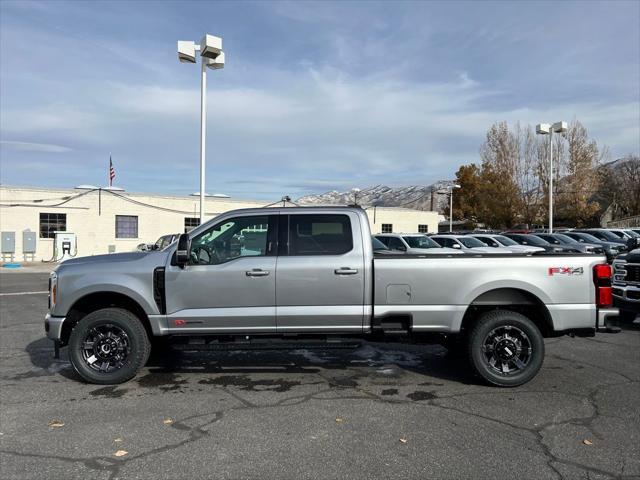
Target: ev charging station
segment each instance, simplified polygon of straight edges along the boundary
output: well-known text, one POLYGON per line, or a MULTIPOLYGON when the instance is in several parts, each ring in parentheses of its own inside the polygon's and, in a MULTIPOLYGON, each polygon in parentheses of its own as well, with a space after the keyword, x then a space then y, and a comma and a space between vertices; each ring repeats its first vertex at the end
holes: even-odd
POLYGON ((76 256, 77 252, 76 234, 71 232, 55 231, 53 259, 56 262, 62 262, 76 256))

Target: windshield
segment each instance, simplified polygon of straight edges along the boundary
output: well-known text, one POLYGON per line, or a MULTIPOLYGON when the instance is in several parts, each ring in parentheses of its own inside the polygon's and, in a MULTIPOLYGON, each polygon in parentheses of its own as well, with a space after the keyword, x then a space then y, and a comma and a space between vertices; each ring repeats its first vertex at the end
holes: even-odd
POLYGON ((640 238, 640 235, 634 231, 632 230, 624 230, 625 233, 633 238, 640 238))
POLYGON ((544 247, 549 245, 549 243, 542 239, 533 235, 523 235, 522 237, 528 244, 536 246, 544 247))
POLYGON ((585 242, 589 242, 597 244, 601 242, 599 239, 589 234, 585 233, 574 233, 570 234, 572 238, 576 238, 584 243, 585 242))
POLYGON ((620 241, 620 237, 606 230, 598 230, 596 235, 600 236, 605 239, 611 241, 618 242, 620 241))
POLYGON ((512 246, 517 245, 519 244, 512 239, 508 237, 500 235, 497 235, 493 237, 493 238, 503 245, 508 246, 512 246))
POLYGON ((575 242, 577 241, 568 236, 563 234, 555 234, 554 237, 560 241, 560 243, 567 244, 577 243, 575 242))
POLYGON ((618 237, 620 239, 625 239, 628 237, 621 231, 609 231, 618 237))
POLYGON ((479 240, 473 237, 461 237, 456 239, 467 248, 483 247, 486 247, 487 245, 479 240))
POLYGON ((430 238, 426 236, 404 236, 403 238, 410 248, 425 248, 423 249, 432 248, 441 248, 440 245, 430 238))
POLYGON ((386 245, 376 238, 372 236, 372 246, 374 251, 386 250, 390 250, 389 249, 386 245))

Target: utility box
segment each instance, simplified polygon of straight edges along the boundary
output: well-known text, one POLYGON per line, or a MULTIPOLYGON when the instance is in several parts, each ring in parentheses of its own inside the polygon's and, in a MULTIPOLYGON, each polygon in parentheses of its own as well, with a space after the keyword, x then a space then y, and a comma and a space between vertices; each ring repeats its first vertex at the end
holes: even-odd
POLYGON ((22 241, 23 251, 24 254, 35 254, 37 245, 37 238, 36 233, 29 230, 25 230, 21 233, 23 233, 23 237, 22 241))
POLYGON ((3 262, 9 259, 12 263, 14 259, 15 249, 15 232, 1 232, 0 243, 0 256, 3 262))
POLYGON ((2 254, 15 254, 15 232, 1 232, 0 250, 2 254))

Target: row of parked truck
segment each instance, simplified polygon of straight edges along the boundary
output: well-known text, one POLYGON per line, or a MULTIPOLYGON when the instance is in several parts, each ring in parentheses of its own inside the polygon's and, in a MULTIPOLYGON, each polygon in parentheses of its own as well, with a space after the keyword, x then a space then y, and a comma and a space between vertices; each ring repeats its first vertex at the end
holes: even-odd
POLYGON ((471 232, 464 234, 443 234, 389 233, 375 234, 374 239, 374 248, 378 253, 388 251, 403 252, 411 254, 435 253, 446 254, 460 254, 464 253, 479 254, 497 254, 546 252, 559 253, 581 253, 605 255, 610 264, 618 255, 640 246, 640 234, 632 229, 609 230, 605 229, 589 229, 581 230, 575 229, 551 233, 543 231, 535 232, 514 231, 501 233, 471 232))

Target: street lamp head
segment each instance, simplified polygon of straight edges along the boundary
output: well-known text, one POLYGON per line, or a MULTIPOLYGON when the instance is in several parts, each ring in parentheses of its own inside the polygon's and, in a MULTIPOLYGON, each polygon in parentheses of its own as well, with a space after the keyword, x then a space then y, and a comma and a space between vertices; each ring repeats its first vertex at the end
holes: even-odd
POLYGON ((222 38, 206 34, 201 41, 200 48, 201 48, 200 53, 202 57, 214 59, 218 57, 222 52, 222 38))
POLYGON ((180 62, 185 63, 196 63, 195 44, 193 41, 178 41, 178 57, 180 62))
POLYGON ((221 52, 219 56, 214 59, 212 58, 203 58, 203 61, 205 61, 207 66, 208 67, 212 69, 220 69, 224 68, 225 60, 225 56, 224 52, 221 52))
POLYGON ((451 186, 451 188, 458 189, 462 188, 461 187, 460 185, 456 184, 455 184, 451 186))
POLYGON ((567 132, 568 128, 567 122, 561 121, 553 124, 552 127, 554 133, 563 133, 567 132))
POLYGON ((536 125, 536 133, 539 134, 549 134, 551 131, 551 125, 546 123, 543 123, 536 125))

